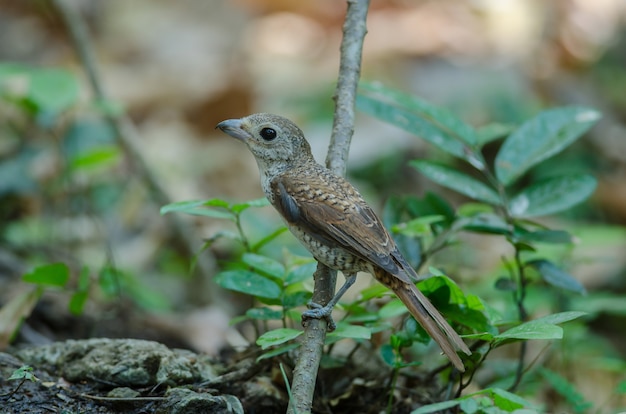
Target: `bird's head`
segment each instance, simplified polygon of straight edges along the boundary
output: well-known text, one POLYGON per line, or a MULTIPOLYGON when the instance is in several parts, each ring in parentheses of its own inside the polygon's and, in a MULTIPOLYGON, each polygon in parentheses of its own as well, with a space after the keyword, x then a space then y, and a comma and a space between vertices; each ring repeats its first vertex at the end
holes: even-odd
POLYGON ((231 136, 245 143, 254 155, 261 170, 270 173, 276 173, 313 160, 309 144, 306 140, 302 131, 291 121, 281 116, 264 113, 260 113, 237 119, 231 119, 220 122, 216 127, 231 136))

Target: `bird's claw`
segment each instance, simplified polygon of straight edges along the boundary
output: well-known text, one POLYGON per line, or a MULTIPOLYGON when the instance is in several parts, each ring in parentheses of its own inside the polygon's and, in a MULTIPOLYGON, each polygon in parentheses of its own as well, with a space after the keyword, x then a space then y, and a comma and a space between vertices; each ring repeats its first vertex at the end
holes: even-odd
POLYGON ((332 332, 336 329, 336 325, 332 317, 332 306, 323 306, 317 303, 313 302, 309 302, 308 306, 310 309, 302 313, 302 324, 304 325, 310 319, 324 319, 327 323, 328 331, 332 332))

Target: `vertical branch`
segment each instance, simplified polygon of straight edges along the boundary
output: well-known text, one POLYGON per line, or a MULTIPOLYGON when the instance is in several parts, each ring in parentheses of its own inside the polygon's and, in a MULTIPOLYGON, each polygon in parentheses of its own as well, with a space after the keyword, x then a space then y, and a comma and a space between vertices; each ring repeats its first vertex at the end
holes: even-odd
POLYGON ((361 66, 363 41, 367 31, 366 24, 366 19, 370 0, 348 0, 348 9, 343 28, 343 38, 340 53, 340 65, 336 90, 334 95, 335 109, 332 133, 326 161, 327 167, 337 175, 345 176, 346 166, 350 144, 354 130, 355 109, 355 102, 361 66))
MULTIPOLYGON (((343 37, 340 52, 340 65, 336 90, 334 95, 335 107, 333 129, 326 162, 328 168, 336 174, 344 177, 350 144, 354 129, 354 111, 358 82, 360 73, 363 42, 366 34, 366 19, 370 0, 347 0, 348 7, 343 27, 343 37)), ((295 368, 292 389, 292 395, 287 412, 292 414, 299 413, 307 413, 311 411, 313 397, 318 368, 322 355, 327 326, 327 322, 322 319, 310 319, 307 323, 298 361, 295 368)), ((312 300, 316 303, 325 304, 333 297, 337 272, 318 263, 312 300)))

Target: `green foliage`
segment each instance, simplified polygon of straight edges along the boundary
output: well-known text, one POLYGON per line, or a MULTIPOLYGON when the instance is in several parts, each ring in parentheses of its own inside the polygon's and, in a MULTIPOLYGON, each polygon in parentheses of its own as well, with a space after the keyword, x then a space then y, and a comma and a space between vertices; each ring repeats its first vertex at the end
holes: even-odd
POLYGON ((507 136, 495 159, 495 171, 490 171, 488 165, 480 151, 485 142, 498 138, 503 131, 488 134, 487 138, 477 139, 480 134, 445 110, 425 103, 409 95, 389 89, 377 84, 362 83, 357 105, 360 110, 415 134, 446 152, 465 161, 485 177, 483 183, 452 167, 421 160, 411 163, 422 173, 437 183, 474 199, 505 209, 506 214, 513 217, 532 217, 555 213, 574 206, 589 197, 595 188, 595 178, 585 175, 557 177, 527 186, 519 194, 514 192, 513 184, 533 166, 557 154, 586 132, 600 117, 599 113, 589 108, 560 108, 546 111, 525 123, 507 136))
MULTIPOLYGON (((457 234, 464 232, 482 233, 503 237, 513 248, 512 257, 503 260, 508 275, 495 280, 495 288, 511 295, 513 309, 517 309, 517 318, 507 330, 501 330, 501 316, 482 306, 471 308, 456 285, 434 286, 447 278, 432 278, 420 283, 420 287, 449 318, 470 332, 466 338, 484 342, 489 346, 478 348, 472 358, 475 371, 492 349, 518 341, 562 339, 563 331, 559 324, 581 317, 586 313, 574 311, 556 313, 539 319, 529 320, 527 293, 529 284, 544 283, 561 293, 567 291, 579 294, 587 294, 583 285, 557 264, 545 246, 572 246, 574 239, 568 231, 547 228, 528 219, 564 211, 588 199, 596 188, 596 180, 589 175, 578 173, 546 177, 533 181, 529 174, 532 168, 561 152, 591 128, 600 117, 599 113, 589 108, 575 107, 558 108, 544 111, 518 127, 494 124, 475 130, 448 112, 404 93, 387 88, 379 84, 362 83, 356 107, 366 113, 416 135, 465 164, 463 168, 426 160, 413 160, 409 164, 435 183, 476 201, 459 207, 456 212, 445 201, 432 202, 433 196, 429 193, 423 198, 407 197, 391 200, 392 210, 385 215, 395 234, 416 239, 419 255, 414 262, 420 267, 436 253, 453 245, 457 234), (486 160, 482 151, 484 144, 503 140, 492 164, 486 160)), ((507 411, 528 406, 513 394, 493 388, 488 390, 488 398, 459 399, 424 407, 416 412, 433 412, 457 406, 464 412, 490 412, 496 408, 507 411), (503 398, 512 404, 500 405, 503 398)), ((401 344, 411 345, 396 338, 382 349, 383 359, 391 366, 398 367, 401 344)), ((525 347, 521 347, 512 391, 520 384, 524 371, 525 347)), ((394 315, 400 313, 396 305, 383 311, 394 315)), ((470 302, 483 304, 476 296, 470 302)))
POLYGON ((514 394, 503 389, 502 388, 488 388, 466 396, 452 400, 426 405, 414 411, 410 414, 422 414, 435 413, 458 406, 461 412, 469 414, 484 414, 504 412, 516 412, 521 413, 523 409, 533 410, 529 412, 537 412, 537 407, 530 402, 514 394))

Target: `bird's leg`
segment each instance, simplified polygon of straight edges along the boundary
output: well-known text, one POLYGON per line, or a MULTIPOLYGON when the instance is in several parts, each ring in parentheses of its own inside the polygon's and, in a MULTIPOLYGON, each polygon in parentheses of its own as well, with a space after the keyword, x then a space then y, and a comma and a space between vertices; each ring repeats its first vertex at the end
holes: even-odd
POLYGON ((356 281, 356 273, 351 273, 349 274, 345 274, 345 282, 331 300, 324 306, 310 301, 308 305, 311 309, 303 312, 302 317, 303 322, 309 319, 325 319, 328 324, 329 331, 333 331, 337 326, 332 318, 332 310, 336 304, 345 293, 356 281))

